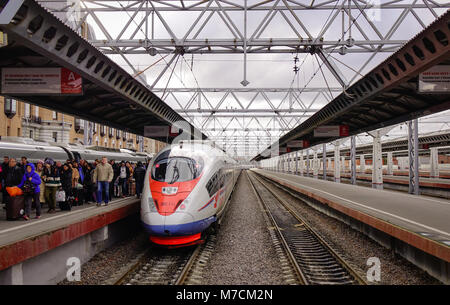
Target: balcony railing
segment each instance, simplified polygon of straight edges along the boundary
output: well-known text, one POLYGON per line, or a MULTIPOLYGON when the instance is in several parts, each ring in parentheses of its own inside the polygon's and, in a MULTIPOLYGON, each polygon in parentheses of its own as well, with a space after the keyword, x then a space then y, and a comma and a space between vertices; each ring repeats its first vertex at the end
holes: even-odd
POLYGON ((23 121, 27 123, 31 123, 40 124, 42 123, 42 121, 41 117, 37 116, 31 116, 27 117, 23 117, 23 121))

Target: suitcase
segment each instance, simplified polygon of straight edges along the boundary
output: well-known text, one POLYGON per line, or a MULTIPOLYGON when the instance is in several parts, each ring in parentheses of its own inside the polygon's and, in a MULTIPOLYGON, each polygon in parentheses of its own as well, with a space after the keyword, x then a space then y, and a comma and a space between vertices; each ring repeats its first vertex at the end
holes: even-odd
POLYGON ((59 206, 59 208, 63 211, 70 211, 72 206, 71 204, 71 200, 67 200, 67 201, 58 202, 59 206))
POLYGON ((23 216, 24 214, 24 203, 25 199, 24 195, 20 195, 13 197, 9 197, 9 201, 7 205, 7 220, 15 220, 23 216))

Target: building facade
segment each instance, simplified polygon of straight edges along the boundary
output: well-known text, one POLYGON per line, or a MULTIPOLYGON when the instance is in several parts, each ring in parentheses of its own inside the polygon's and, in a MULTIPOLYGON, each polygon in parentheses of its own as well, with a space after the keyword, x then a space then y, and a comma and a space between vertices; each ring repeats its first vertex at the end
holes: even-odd
POLYGON ((84 138, 85 126, 88 125, 92 130, 90 142, 88 145, 119 149, 124 148, 137 151, 142 151, 150 153, 155 153, 162 149, 166 144, 162 142, 129 133, 99 124, 90 122, 86 124, 84 120, 65 114, 60 113, 41 107, 0 96, 0 137, 2 138, 10 136, 31 138, 39 141, 65 143, 75 143, 84 144, 84 138), (143 147, 140 142, 144 142, 143 147))

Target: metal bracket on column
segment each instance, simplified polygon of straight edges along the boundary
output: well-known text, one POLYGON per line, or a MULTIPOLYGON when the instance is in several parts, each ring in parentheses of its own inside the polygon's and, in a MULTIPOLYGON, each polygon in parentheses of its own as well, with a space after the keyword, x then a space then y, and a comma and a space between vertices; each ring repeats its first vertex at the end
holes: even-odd
POLYGON ((408 148, 409 170, 409 193, 417 195, 419 194, 419 176, 418 145, 418 120, 416 119, 408 122, 408 148))
POLYGON ((351 171, 351 184, 356 185, 356 136, 351 136, 351 146, 350 153, 351 171))

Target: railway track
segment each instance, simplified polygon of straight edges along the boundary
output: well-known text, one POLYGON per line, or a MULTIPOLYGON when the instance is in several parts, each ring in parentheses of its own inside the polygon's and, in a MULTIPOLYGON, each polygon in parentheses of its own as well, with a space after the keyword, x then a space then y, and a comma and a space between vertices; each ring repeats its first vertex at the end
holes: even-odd
POLYGON ((200 284, 202 270, 207 260, 212 252, 215 241, 215 236, 209 236, 206 242, 200 245, 184 248, 174 249, 156 248, 152 248, 142 253, 133 263, 132 261, 123 273, 114 281, 114 285, 172 285, 195 284, 200 284))
POLYGON ((289 203, 278 197, 268 184, 254 174, 247 171, 248 178, 265 212, 272 223, 282 246, 296 274, 299 283, 307 285, 311 284, 320 285, 362 285, 366 283, 332 248, 328 243, 307 224, 305 220, 292 209, 290 207, 289 203))

